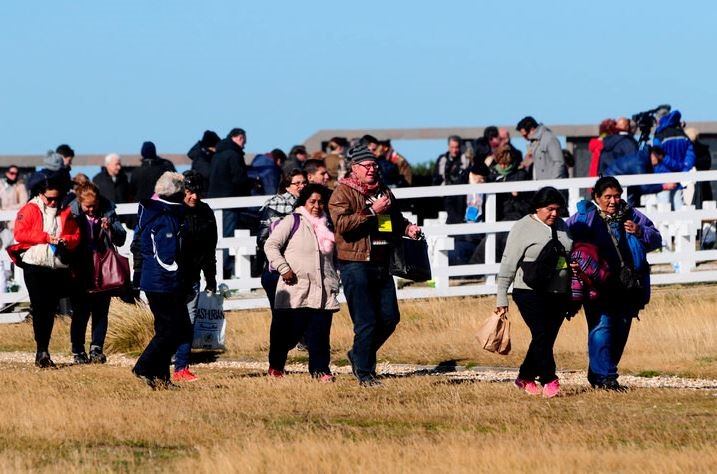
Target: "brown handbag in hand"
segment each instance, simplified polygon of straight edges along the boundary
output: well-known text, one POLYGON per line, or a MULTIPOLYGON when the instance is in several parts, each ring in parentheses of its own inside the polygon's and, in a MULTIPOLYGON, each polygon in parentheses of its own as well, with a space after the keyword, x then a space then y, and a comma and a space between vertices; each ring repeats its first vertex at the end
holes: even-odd
POLYGON ((509 354, 511 349, 510 332, 510 323, 507 312, 501 316, 493 312, 482 324, 478 330, 477 337, 479 342, 483 349, 503 355, 509 354))
POLYGON ((92 272, 92 276, 88 292, 92 294, 121 295, 129 289, 130 279, 130 267, 128 258, 120 255, 116 247, 112 243, 110 234, 106 231, 102 229, 100 239, 106 244, 101 248, 93 251, 92 260, 93 265, 92 272))

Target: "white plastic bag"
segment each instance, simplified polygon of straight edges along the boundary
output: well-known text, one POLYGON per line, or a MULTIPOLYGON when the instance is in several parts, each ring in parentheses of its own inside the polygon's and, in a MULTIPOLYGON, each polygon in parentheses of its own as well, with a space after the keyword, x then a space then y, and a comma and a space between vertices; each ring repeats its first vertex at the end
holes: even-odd
POLYGON ((192 349, 221 350, 225 349, 225 343, 226 321, 223 308, 223 296, 219 293, 209 293, 201 291, 198 298, 197 309, 194 324, 194 335, 192 349))

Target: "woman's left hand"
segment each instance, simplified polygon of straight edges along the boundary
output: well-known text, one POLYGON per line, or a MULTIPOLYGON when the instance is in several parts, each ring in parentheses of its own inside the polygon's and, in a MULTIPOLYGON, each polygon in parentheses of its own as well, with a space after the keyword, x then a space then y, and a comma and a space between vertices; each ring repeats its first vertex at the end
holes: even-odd
POLYGON ((410 224, 406 229, 405 234, 409 237, 413 239, 417 239, 420 238, 421 230, 419 226, 414 224, 410 224))
POLYGON ((634 234, 639 237, 642 232, 642 230, 640 226, 633 221, 631 220, 627 220, 624 224, 625 231, 628 233, 634 234))

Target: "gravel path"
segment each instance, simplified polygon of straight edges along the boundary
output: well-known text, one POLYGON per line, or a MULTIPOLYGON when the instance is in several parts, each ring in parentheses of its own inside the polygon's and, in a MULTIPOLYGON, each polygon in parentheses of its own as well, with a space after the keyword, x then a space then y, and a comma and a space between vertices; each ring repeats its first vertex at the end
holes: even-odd
MULTIPOLYGON (((467 367, 454 365, 440 366, 383 363, 378 365, 378 374, 388 377, 433 376, 458 381, 512 382, 517 374, 517 369, 496 367, 467 367)), ((621 375, 620 382, 630 387, 717 390, 717 379, 699 379, 662 375, 650 377, 644 377, 629 375, 621 375)), ((219 359, 211 362, 193 364, 193 367, 204 369, 239 369, 264 372, 268 369, 268 363, 260 362, 219 359)), ((0 352, 0 370, 18 365, 33 366, 34 354, 23 352, 0 352)), ((562 385, 587 386, 585 374, 581 371, 558 371, 562 385)), ((109 356, 108 366, 130 367, 134 365, 135 359, 120 355, 109 356)), ((307 373, 307 364, 289 364, 286 368, 288 372, 307 373)), ((52 360, 61 365, 71 365, 71 357, 66 355, 55 355, 52 360)), ((335 367, 331 369, 337 374, 349 375, 351 371, 349 367, 335 367)))

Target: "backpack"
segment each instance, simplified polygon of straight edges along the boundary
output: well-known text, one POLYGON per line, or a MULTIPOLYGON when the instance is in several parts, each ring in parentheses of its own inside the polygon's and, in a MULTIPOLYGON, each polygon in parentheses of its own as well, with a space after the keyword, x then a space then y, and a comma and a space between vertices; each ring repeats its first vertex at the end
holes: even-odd
POLYGON ((550 240, 544 245, 535 261, 522 263, 521 268, 523 271, 523 281, 531 288, 537 291, 545 291, 548 285, 558 274, 560 270, 566 267, 567 253, 562 243, 558 240, 556 230, 551 227, 552 235, 550 240))
MULTIPOLYGON (((294 235, 298 229, 300 224, 300 216, 296 213, 292 213, 293 219, 292 227, 287 241, 282 249, 282 254, 288 245, 288 243, 294 235)), ((269 231, 269 236, 273 231, 275 229, 283 219, 278 219, 270 224, 269 231)), ((267 267, 269 272, 277 274, 277 270, 273 268, 267 259, 267 267)))

